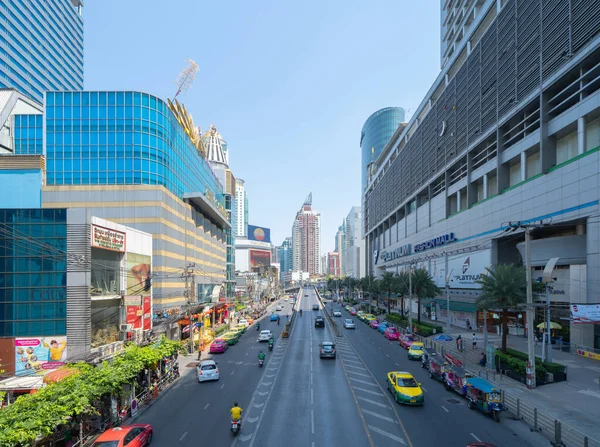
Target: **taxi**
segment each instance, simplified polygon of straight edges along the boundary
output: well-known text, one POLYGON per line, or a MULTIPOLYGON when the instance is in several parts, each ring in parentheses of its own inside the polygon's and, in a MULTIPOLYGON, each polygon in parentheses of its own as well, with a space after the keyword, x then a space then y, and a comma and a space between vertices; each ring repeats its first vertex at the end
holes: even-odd
POLYGON ((352 307, 349 311, 350 315, 355 316, 357 315, 357 313, 356 309, 352 307))
POLYGON ((419 342, 413 342, 410 346, 409 350, 408 351, 408 359, 411 360, 421 360, 422 357, 424 352, 424 347, 423 343, 419 342))
POLYGON ((246 332, 247 328, 243 323, 239 323, 235 325, 234 325, 232 329, 241 329, 242 333, 242 334, 246 332))
POLYGON ((364 311, 358 311, 356 314, 357 318, 362 321, 364 321, 364 319, 365 315, 366 315, 364 311))
POLYGON ((365 314, 364 317, 363 321, 368 324, 369 324, 373 321, 377 319, 376 318, 373 314, 365 314))
POLYGON ((229 331, 224 334, 221 335, 220 338, 228 343, 228 345, 232 345, 236 344, 239 339, 239 335, 233 331, 229 331))
POLYGON ((345 308, 345 310, 349 312, 351 308, 351 307, 350 305, 346 305, 345 308))
POLYGON ((386 382, 387 388, 392 394, 396 402, 399 403, 409 405, 424 405, 424 395, 420 385, 410 373, 402 371, 388 372, 386 382))
POLYGON ((239 339, 243 333, 243 330, 239 327, 234 327, 232 328, 231 328, 230 332, 236 333, 239 339))
POLYGON ((253 324, 255 320, 253 318, 249 317, 246 318, 246 319, 249 325, 252 325, 253 324))

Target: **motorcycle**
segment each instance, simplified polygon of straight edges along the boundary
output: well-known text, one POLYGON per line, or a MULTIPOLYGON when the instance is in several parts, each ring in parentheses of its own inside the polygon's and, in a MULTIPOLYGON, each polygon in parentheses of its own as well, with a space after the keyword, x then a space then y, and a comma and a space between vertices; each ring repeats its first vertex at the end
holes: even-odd
POLYGON ((236 436, 239 432, 241 428, 241 420, 237 421, 232 420, 231 423, 231 431, 234 436, 236 436))
POLYGON ((259 359, 258 362, 259 367, 262 367, 264 363, 264 360, 263 359, 259 359))
POLYGON ((173 378, 175 379, 179 377, 180 377, 179 365, 176 362, 173 366, 173 378))
POLYGON ((300 316, 302 316, 302 312, 303 314, 302 310, 301 308, 299 312, 300 316))
POLYGON ((259 331, 260 331, 260 323, 257 323, 256 326, 256 330, 259 331))
POLYGON ((273 343, 271 342, 269 342, 268 347, 269 351, 272 351, 273 349, 273 343))

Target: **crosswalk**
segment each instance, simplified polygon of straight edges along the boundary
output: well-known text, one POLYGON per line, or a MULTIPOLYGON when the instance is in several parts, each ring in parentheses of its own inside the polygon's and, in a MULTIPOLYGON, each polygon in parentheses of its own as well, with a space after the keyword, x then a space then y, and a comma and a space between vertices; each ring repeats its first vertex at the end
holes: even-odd
POLYGON ((367 368, 349 342, 343 336, 338 338, 335 345, 345 371, 348 382, 356 399, 363 421, 375 446, 394 445, 412 446, 400 419, 392 405, 393 404, 367 368))

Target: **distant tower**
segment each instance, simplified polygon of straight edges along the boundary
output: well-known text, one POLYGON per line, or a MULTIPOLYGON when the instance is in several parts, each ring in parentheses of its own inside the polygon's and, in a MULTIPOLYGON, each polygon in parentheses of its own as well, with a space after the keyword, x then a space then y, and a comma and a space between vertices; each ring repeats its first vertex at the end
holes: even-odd
POLYGON ((248 197, 245 188, 244 184, 244 180, 237 178, 236 181, 236 205, 237 207, 236 220, 234 228, 236 233, 235 235, 241 237, 247 237, 248 219, 248 197))
POLYGON ((293 226, 292 231, 293 261, 294 270, 298 270, 306 272, 312 275, 322 274, 321 255, 321 218, 320 213, 312 211, 312 193, 310 193, 304 202, 301 209, 297 213, 293 226))

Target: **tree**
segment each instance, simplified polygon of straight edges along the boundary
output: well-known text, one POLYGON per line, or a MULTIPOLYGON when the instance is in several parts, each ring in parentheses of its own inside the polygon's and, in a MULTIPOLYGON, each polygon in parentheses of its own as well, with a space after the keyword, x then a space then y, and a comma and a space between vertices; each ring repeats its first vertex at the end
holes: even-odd
POLYGON ((397 286, 396 291, 401 297, 401 315, 404 316, 404 297, 409 294, 409 277, 407 272, 401 272, 396 275, 396 280, 397 286))
POLYGON ((417 322, 421 323, 421 300, 425 298, 432 298, 440 294, 441 290, 437 287, 428 271, 424 269, 417 269, 412 274, 412 290, 418 301, 418 307, 417 322))
POLYGON ((391 294, 396 292, 398 287, 397 282, 398 284, 397 276, 392 272, 387 272, 387 271, 383 273, 380 282, 380 286, 382 291, 387 293, 387 313, 390 314, 390 308, 391 294))
POLYGON ((492 310, 501 309, 502 338, 502 352, 506 353, 507 338, 508 330, 508 315, 509 309, 513 308, 526 301, 526 273, 524 267, 511 264, 499 264, 491 268, 486 268, 487 273, 481 276, 476 282, 481 285, 481 296, 477 299, 476 304, 479 309, 492 310))

